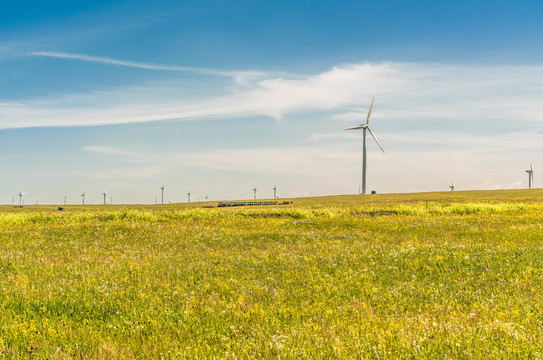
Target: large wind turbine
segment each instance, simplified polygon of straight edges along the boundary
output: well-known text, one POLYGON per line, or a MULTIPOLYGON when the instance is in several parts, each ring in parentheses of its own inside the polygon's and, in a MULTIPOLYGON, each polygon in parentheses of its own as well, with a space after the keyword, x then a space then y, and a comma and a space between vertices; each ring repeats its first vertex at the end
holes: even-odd
POLYGON ((23 195, 26 193, 24 192, 19 192, 20 202, 20 206, 22 206, 22 201, 23 195))
POLYGON ((257 188, 256 185, 253 189, 254 195, 254 200, 256 200, 256 196, 257 188))
POLYGON ((83 188, 81 196, 82 196, 82 205, 86 204, 85 203, 85 198, 87 197, 86 194, 85 189, 83 188))
POLYGON ((453 182, 449 187, 451 191, 454 191, 455 187, 455 183, 453 182))
POLYGON ((106 196, 107 198, 107 189, 104 193, 103 191, 104 203, 105 206, 107 203, 106 196))
POLYGON ((530 164, 530 169, 525 171, 527 172, 525 173, 528 173, 529 177, 529 189, 531 189, 533 184, 533 166, 534 165, 530 164))
POLYGON ((366 135, 366 130, 368 130, 384 154, 384 150, 374 134, 369 127, 369 123, 371 115, 373 105, 374 101, 374 97, 373 99, 367 116, 367 120, 365 124, 361 124, 357 126, 346 128, 343 130, 354 130, 363 129, 363 150, 362 173, 362 194, 366 194, 366 135))
POLYGON ((161 203, 164 204, 164 191, 165 187, 163 184, 160 189, 161 189, 162 193, 161 203))

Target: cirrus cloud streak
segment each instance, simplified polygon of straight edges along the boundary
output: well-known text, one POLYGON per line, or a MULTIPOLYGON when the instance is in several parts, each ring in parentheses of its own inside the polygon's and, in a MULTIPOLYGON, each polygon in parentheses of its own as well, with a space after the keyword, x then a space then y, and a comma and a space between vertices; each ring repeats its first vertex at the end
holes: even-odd
MULTIPOLYGON (((457 121, 461 122, 514 121, 518 123, 539 121, 543 108, 540 97, 543 86, 543 67, 529 66, 479 66, 395 63, 362 63, 341 65, 314 75, 295 74, 280 76, 275 73, 260 72, 256 77, 245 77, 243 81, 233 79, 231 85, 218 87, 215 93, 181 97, 181 90, 194 85, 188 85, 183 77, 175 78, 166 84, 151 83, 132 88, 121 87, 83 94, 67 94, 56 96, 0 102, 0 129, 57 126, 95 126, 179 119, 184 120, 261 116, 283 119, 292 114, 320 111, 331 113, 328 119, 344 123, 356 113, 361 119, 371 98, 375 95, 380 108, 373 118, 395 121, 413 120, 427 122, 457 121)), ((233 73, 196 68, 142 64, 97 57, 42 52, 34 54, 44 56, 62 56, 154 70, 186 71, 212 75, 233 76, 233 73)))

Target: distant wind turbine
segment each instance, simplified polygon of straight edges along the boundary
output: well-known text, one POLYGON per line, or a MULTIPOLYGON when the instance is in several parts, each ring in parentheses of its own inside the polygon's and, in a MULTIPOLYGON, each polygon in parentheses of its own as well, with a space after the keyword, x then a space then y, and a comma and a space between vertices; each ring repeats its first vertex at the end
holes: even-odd
POLYGON ((107 198, 107 189, 104 193, 103 191, 104 201, 104 205, 108 204, 107 203, 106 196, 107 198))
POLYGON ((384 154, 384 150, 374 134, 369 127, 369 123, 371 115, 373 105, 374 101, 374 96, 367 116, 367 120, 365 124, 361 124, 357 126, 346 128, 343 130, 354 130, 363 129, 363 150, 362 173, 362 194, 366 194, 366 166, 367 168, 366 161, 366 130, 368 130, 384 154))
POLYGON ((87 197, 86 194, 85 189, 83 188, 81 196, 82 196, 82 203, 84 206, 85 202, 85 198, 87 197))
POLYGON ((163 184, 161 188, 160 188, 162 192, 162 198, 161 203, 164 204, 164 191, 165 187, 163 184))
POLYGON ((188 203, 190 203, 191 191, 189 190, 188 194, 187 192, 188 199, 188 203))
POLYGON ((455 187, 455 183, 454 182, 448 187, 452 190, 450 191, 454 191, 455 187))
POLYGON ((26 192, 19 192, 20 202, 21 207, 23 203, 23 202, 22 200, 23 196, 25 193, 26 192))
POLYGON ((256 196, 257 188, 256 185, 253 189, 254 195, 254 200, 256 200, 256 196))
POLYGON ((531 189, 533 185, 533 173, 534 171, 533 166, 534 165, 530 164, 530 169, 525 172, 528 173, 529 177, 529 189, 531 189))
POLYGON ((274 192, 274 199, 277 199, 276 192, 277 194, 277 187, 275 184, 273 188, 274 192))

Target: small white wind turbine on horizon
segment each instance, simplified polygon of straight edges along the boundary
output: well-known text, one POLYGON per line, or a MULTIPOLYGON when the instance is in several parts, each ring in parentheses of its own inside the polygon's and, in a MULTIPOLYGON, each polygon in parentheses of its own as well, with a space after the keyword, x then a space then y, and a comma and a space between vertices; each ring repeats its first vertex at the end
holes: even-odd
POLYGON ((188 203, 190 203, 191 193, 190 189, 188 193, 187 192, 188 199, 188 203))
POLYGON ((84 187, 83 187, 81 196, 82 198, 82 205, 86 204, 85 203, 85 198, 89 198, 88 197, 86 194, 84 187))
POLYGON ((449 187, 451 191, 454 191, 455 187, 455 183, 453 181, 452 183, 449 187))
POLYGON ((23 203, 22 198, 23 200, 23 194, 24 196, 25 192, 18 191, 20 192, 18 193, 20 198, 20 205, 21 207, 23 203))
POLYGON ((163 184, 160 189, 161 189, 162 192, 161 203, 164 204, 164 191, 165 187, 163 184))
POLYGON ((104 200, 103 202, 105 206, 107 203, 107 189, 104 193, 103 191, 104 200))
POLYGON ((273 188, 274 192, 274 199, 277 199, 277 194, 276 196, 277 192, 277 187, 275 184, 273 188))
POLYGON ((256 185, 253 189, 254 195, 254 200, 256 200, 256 196, 257 188, 256 185))
POLYGON ((534 171, 533 166, 534 165, 530 164, 530 169, 525 172, 528 173, 529 179, 529 189, 532 189, 533 183, 533 173, 534 171))
POLYGON ((384 150, 374 134, 369 127, 369 124, 373 106, 375 97, 373 97, 371 105, 368 113, 366 122, 365 124, 361 124, 357 126, 346 128, 343 130, 354 130, 363 129, 363 149, 362 172, 362 194, 366 194, 366 167, 367 169, 366 160, 366 130, 369 131, 372 136, 384 154, 384 150))

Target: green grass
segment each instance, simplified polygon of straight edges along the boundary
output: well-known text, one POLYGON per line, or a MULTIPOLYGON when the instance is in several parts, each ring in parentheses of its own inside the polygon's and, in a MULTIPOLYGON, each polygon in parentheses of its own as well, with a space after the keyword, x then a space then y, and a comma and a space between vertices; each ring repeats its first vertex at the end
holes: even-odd
POLYGON ((289 358, 542 358, 543 343, 543 190, 520 191, 462 192, 331 197, 295 199, 293 205, 238 208, 202 208, 200 204, 157 206, 73 206, 60 213, 54 206, 0 207, 0 358, 289 358))

